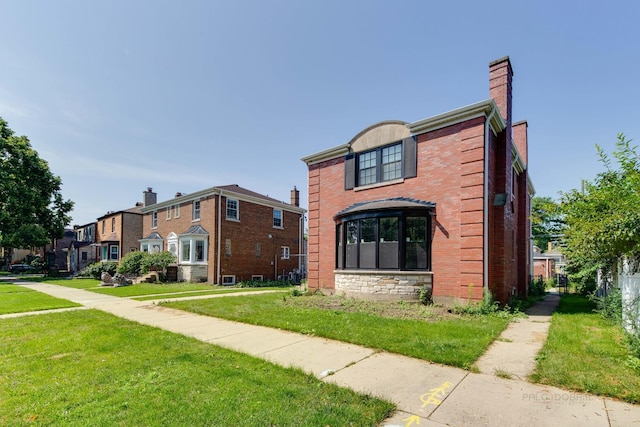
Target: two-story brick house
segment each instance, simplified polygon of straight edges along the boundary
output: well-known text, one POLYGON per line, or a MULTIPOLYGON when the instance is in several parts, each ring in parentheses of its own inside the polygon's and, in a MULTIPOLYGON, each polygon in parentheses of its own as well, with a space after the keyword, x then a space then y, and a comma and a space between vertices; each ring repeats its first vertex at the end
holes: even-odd
POLYGON ((174 198, 156 204, 146 204, 143 209, 143 237, 139 244, 142 251, 168 251, 176 255, 178 266, 178 279, 182 281, 203 282, 214 284, 233 284, 238 281, 256 279, 275 279, 295 272, 299 273, 303 264, 303 247, 304 210, 299 205, 299 191, 294 188, 291 193, 291 203, 286 203, 235 185, 226 185, 206 189, 188 194, 177 193, 174 198))
MULTIPOLYGON (((95 234, 96 260, 101 261, 113 261, 117 262, 124 256, 130 252, 138 250, 139 246, 139 239, 143 236, 142 217, 142 211, 143 203, 137 203, 136 206, 128 209, 108 212, 97 219, 95 234)), ((145 203, 155 203, 154 199, 145 199, 145 203)), ((145 194, 154 194, 150 188, 145 194)))
POLYGON ((533 193, 527 170, 527 122, 512 124, 512 69, 509 57, 490 63, 490 99, 412 123, 401 121, 388 121, 376 124, 360 132, 349 142, 303 158, 308 167, 309 179, 308 288, 342 292, 349 295, 376 298, 417 298, 422 287, 432 288, 434 300, 446 302, 481 299, 487 290, 504 303, 513 295, 526 296, 530 274, 530 198, 533 193))

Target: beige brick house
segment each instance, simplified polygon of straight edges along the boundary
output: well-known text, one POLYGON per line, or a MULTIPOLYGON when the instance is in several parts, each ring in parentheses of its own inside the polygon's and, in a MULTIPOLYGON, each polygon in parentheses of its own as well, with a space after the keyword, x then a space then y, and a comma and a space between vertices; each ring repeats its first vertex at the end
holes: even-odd
POLYGON ((149 189, 145 194, 145 205, 141 210, 143 217, 143 237, 139 241, 139 250, 148 252, 168 251, 176 255, 178 266, 178 281, 207 282, 213 284, 234 284, 239 281, 269 279, 301 274, 303 269, 304 209, 299 207, 299 191, 294 188, 291 192, 291 203, 286 203, 235 185, 227 185, 209 188, 189 194, 176 193, 173 199, 155 203, 156 195, 149 189))

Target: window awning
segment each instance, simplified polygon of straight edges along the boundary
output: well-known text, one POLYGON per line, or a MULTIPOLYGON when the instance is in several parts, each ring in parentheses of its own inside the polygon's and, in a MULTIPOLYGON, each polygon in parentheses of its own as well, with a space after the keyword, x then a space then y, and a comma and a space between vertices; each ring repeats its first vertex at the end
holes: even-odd
POLYGON ((334 219, 338 219, 342 217, 359 213, 371 211, 375 211, 415 209, 435 209, 437 203, 402 197, 398 197, 396 198, 391 198, 359 203, 354 204, 336 214, 334 219))

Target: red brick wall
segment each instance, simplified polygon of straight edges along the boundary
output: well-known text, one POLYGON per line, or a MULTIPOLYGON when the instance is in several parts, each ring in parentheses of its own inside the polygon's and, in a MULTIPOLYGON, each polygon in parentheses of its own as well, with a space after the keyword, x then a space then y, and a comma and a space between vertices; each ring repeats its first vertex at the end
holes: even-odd
POLYGON ((433 221, 432 270, 434 274, 433 291, 435 297, 445 297, 468 298, 470 290, 473 298, 481 298, 483 284, 482 277, 483 259, 482 248, 483 230, 482 199, 483 195, 484 141, 484 118, 481 117, 429 133, 418 135, 417 152, 418 163, 417 176, 400 183, 360 191, 344 190, 344 158, 335 159, 310 166, 309 171, 309 287, 329 289, 334 289, 335 249, 335 214, 355 203, 402 196, 437 203, 436 214, 433 221))
MULTIPOLYGON (((299 245, 300 215, 283 209, 283 229, 273 228, 273 207, 261 205, 239 200, 239 221, 226 220, 226 197, 223 192, 221 211, 221 222, 222 226, 220 250, 221 275, 236 275, 236 281, 250 280, 253 275, 263 275, 265 279, 275 279, 277 262, 278 275, 284 269, 287 274, 298 266, 299 245), (281 246, 289 246, 291 256, 289 260, 282 260, 279 255, 281 246), (225 255, 225 239, 231 239, 231 256, 225 255), (256 243, 260 243, 260 255, 256 256, 256 243), (279 256, 276 261, 276 251, 279 256)), ((144 214, 144 237, 156 230, 165 240, 164 249, 167 249, 166 240, 171 231, 178 235, 184 233, 193 225, 199 224, 209 233, 208 246, 208 283, 218 283, 217 269, 218 195, 211 195, 200 199, 200 220, 192 220, 193 201, 183 202, 180 207, 180 217, 176 218, 172 209, 171 219, 167 219, 166 208, 158 209, 158 227, 151 230, 151 213, 144 214)))

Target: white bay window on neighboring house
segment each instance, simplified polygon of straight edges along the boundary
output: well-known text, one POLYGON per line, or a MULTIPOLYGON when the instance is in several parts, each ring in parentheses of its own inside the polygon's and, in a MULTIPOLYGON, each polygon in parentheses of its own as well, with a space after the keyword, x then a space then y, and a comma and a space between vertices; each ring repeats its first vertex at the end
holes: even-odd
POLYGON ((181 264, 206 264, 207 262, 208 240, 209 234, 204 228, 199 225, 191 226, 185 233, 180 234, 179 239, 179 259, 181 264))
POLYGON ((163 239, 161 235, 157 232, 153 232, 144 238, 139 240, 140 244, 140 251, 145 252, 153 253, 157 253, 163 251, 163 239))

